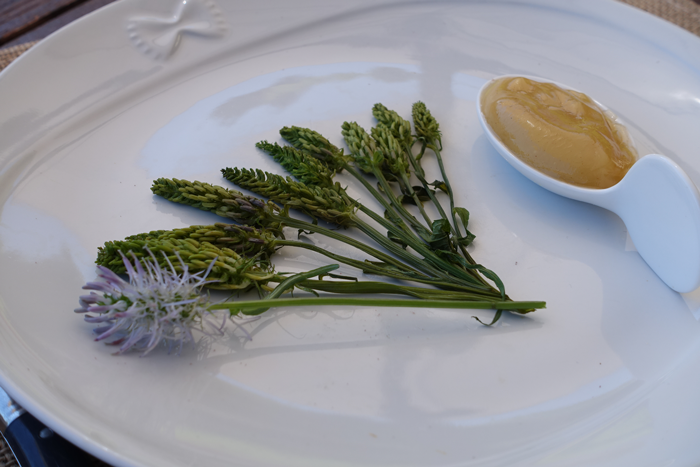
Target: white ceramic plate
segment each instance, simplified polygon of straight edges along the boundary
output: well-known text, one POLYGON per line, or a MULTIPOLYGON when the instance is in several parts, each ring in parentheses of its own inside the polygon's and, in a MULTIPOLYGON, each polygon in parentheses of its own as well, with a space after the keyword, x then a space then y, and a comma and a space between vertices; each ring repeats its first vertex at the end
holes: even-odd
MULTIPOLYGON (((543 76, 582 90, 617 112, 643 147, 672 157, 696 182, 700 182, 700 39, 654 17, 612 1, 323 1, 124 0, 86 17, 42 42, 0 75, 0 385, 39 418, 79 446, 117 466, 449 466, 551 465, 562 466, 691 466, 700 463, 700 353, 699 292, 678 296, 657 279, 636 253, 620 220, 604 210, 551 195, 518 174, 489 146, 477 122, 474 98, 484 80, 507 72, 543 76), (371 105, 379 101, 408 117, 412 102, 424 100, 442 125, 447 162, 460 204, 471 210, 476 258, 499 273, 513 298, 547 300, 548 309, 525 317, 507 316, 494 328, 484 328, 462 311, 363 309, 279 310, 252 326, 253 342, 232 331, 222 341, 202 341, 178 357, 155 352, 147 358, 110 356, 111 349, 91 341, 91 328, 73 313, 82 284, 94 278, 95 249, 105 241, 140 232, 216 221, 216 217, 154 198, 148 190, 154 177, 177 177, 224 184, 218 170, 226 165, 281 170, 252 146, 260 139, 278 140, 277 130, 285 125, 311 126, 340 144, 340 123, 350 119, 371 126, 371 105)), ((322 260, 291 252, 280 258, 280 269, 306 269, 322 260)))

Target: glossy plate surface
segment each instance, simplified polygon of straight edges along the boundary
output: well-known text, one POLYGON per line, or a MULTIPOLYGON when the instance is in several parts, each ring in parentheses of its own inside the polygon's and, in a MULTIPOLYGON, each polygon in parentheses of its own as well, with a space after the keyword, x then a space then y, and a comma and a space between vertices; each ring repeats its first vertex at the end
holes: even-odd
MULTIPOLYGON (((698 184, 700 177, 697 131, 700 126, 700 39, 654 17, 613 1, 447 1, 413 2, 124 0, 82 19, 38 45, 0 75, 0 384, 21 404, 66 438, 116 466, 472 466, 531 465, 582 466, 693 466, 700 462, 697 434, 700 430, 700 292, 678 295, 663 284, 637 254, 620 219, 606 210, 553 195, 521 176, 496 153, 479 127, 474 99, 485 79, 504 74, 531 74, 570 84, 604 103, 626 122, 642 151, 668 155, 698 184), (253 342, 233 330, 223 340, 203 340, 177 357, 160 350, 141 360, 136 354, 112 358, 111 349, 92 341, 90 327, 73 313, 82 284, 95 278, 94 257, 103 242, 150 230, 216 222, 218 218, 152 197, 149 188, 154 177, 196 179, 225 186, 218 170, 229 165, 282 171, 253 147, 260 139, 277 140, 282 125, 312 126, 340 145, 340 125, 345 119, 372 126, 371 106, 379 101, 408 118, 412 102, 424 100, 442 125, 445 155, 459 204, 471 210, 475 258, 500 274, 513 298, 547 300, 549 309, 524 317, 507 316, 494 328, 485 328, 469 317, 491 318, 492 312, 382 309, 282 309, 249 326, 253 342)), ((291 251, 279 257, 279 270, 302 270, 323 263, 318 257, 291 251)), ((354 193, 365 195, 350 179, 342 178, 354 193)))

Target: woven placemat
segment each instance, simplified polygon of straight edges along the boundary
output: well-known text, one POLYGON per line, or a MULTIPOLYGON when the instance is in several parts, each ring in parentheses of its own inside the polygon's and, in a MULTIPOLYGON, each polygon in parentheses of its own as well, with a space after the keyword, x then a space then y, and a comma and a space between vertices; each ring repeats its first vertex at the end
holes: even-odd
MULTIPOLYGON (((700 36, 700 6, 691 0, 618 0, 646 11, 652 14, 667 20, 695 34, 700 36)), ((15 46, 0 49, 0 70, 6 67, 16 58, 33 46, 37 42, 29 42, 15 46)), ((19 467, 3 437, 0 434, 0 467, 19 467)), ((93 467, 110 467, 106 464, 95 459, 93 467)))
POLYGON ((695 34, 700 36, 700 6, 691 0, 619 0, 625 3, 634 6, 673 23, 695 34))
POLYGON ((5 467, 19 467, 11 451, 7 445, 3 437, 0 435, 0 466, 5 467))
POLYGON ((14 60, 39 41, 34 41, 10 47, 0 49, 0 71, 6 67, 14 60))

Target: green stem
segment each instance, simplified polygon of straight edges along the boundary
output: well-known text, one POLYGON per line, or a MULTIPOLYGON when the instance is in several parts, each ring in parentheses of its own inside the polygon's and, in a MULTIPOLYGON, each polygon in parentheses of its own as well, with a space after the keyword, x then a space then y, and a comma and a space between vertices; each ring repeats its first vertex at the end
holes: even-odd
POLYGON ((338 281, 316 280, 310 280, 302 283, 302 285, 310 289, 339 294, 397 294, 410 296, 415 298, 424 299, 458 300, 467 301, 481 301, 497 298, 486 296, 478 291, 474 293, 464 291, 433 289, 422 287, 406 286, 384 282, 372 281, 351 281, 344 282, 338 281))
POLYGON ((450 207, 454 228, 457 232, 459 236, 461 236, 455 215, 455 210, 454 197, 450 182, 447 176, 444 165, 441 155, 440 151, 434 141, 429 144, 428 147, 433 150, 436 156, 441 173, 447 189, 450 202, 450 207))
POLYGON ((432 225, 432 220, 427 213, 424 208, 422 201, 418 197, 413 188, 408 177, 405 172, 401 172, 400 177, 402 184, 406 191, 412 198, 414 202, 418 208, 421 214, 428 225, 432 225))
MULTIPOLYGON (((405 232, 412 235, 413 233, 401 218, 390 203, 353 167, 346 163, 342 167, 362 184, 370 193, 384 208, 395 223, 405 232)), ((358 208, 375 219, 375 216, 379 217, 373 211, 362 204, 358 203, 358 208)))
MULTIPOLYGON (((511 301, 489 300, 477 301, 425 300, 367 298, 341 297, 310 297, 308 298, 280 298, 268 300, 265 306, 271 307, 298 306, 343 306, 417 308, 468 309, 489 309, 517 311, 526 311, 545 308, 547 303, 540 301, 511 301)), ((250 300, 216 304, 209 307, 210 310, 227 309, 234 315, 240 313, 246 315, 255 315, 261 304, 261 300, 250 300)))
POLYGON ((352 266, 361 270, 365 273, 385 276, 405 280, 409 280, 428 284, 432 284, 436 282, 428 276, 417 271, 409 273, 403 273, 397 270, 392 270, 385 268, 390 265, 385 263, 379 264, 367 261, 353 259, 336 254, 328 250, 309 243, 286 239, 274 241, 276 246, 288 246, 310 250, 325 256, 335 261, 352 266))
MULTIPOLYGON (((361 270, 365 273, 384 276, 406 281, 411 281, 437 287, 442 290, 415 288, 419 291, 426 291, 444 293, 458 293, 460 299, 483 299, 485 295, 482 288, 477 288, 452 282, 446 282, 420 273, 416 271, 409 273, 389 269, 385 265, 349 258, 336 254, 312 244, 291 240, 275 240, 275 246, 287 246, 300 248, 316 252, 340 263, 346 264, 361 270)), ((346 284, 349 286, 366 287, 362 285, 375 282, 355 282, 346 284)), ((336 284, 336 282, 326 282, 317 290, 330 291, 325 284, 336 284)), ((383 293, 395 293, 388 290, 399 290, 389 287, 383 293)), ((498 294, 492 293, 485 296, 498 296, 498 294)), ((386 284, 381 281, 376 284, 386 284)), ((307 286, 311 289, 316 287, 307 286)), ((336 293, 347 293, 345 291, 336 293)), ((405 286, 395 286, 405 288, 405 286)))
POLYGON ((271 215, 271 217, 289 227, 294 228, 301 229, 316 233, 338 240, 354 247, 383 262, 391 265, 402 271, 409 272, 417 272, 416 270, 391 256, 376 249, 362 242, 333 230, 312 223, 289 217, 278 215, 271 215))
MULTIPOLYGON (((418 159, 414 157, 410 147, 404 145, 404 150, 407 154, 417 177, 425 189, 432 202, 433 202, 442 218, 449 223, 449 220, 442 206, 425 179, 423 170, 418 159)), ((465 258, 469 263, 474 265, 477 264, 464 246, 459 245, 459 248, 465 258)), ((480 282, 486 285, 490 285, 483 277, 474 270, 467 271, 480 282)), ((458 236, 456 220, 454 220, 454 209, 452 214, 454 225, 450 224, 451 230, 453 234, 458 236)), ((426 144, 424 143, 421 150, 421 155, 425 152, 426 144)), ((441 163, 440 163, 444 178, 447 178, 441 163)), ((448 180, 445 180, 446 185, 449 187, 448 180)))
POLYGON ((425 271, 429 264, 431 270, 435 272, 436 276, 448 281, 459 279, 462 284, 466 283, 474 287, 483 288, 484 291, 494 291, 493 287, 475 279, 473 275, 467 270, 461 268, 439 257, 423 243, 414 239, 401 235, 400 232, 395 232, 400 239, 404 241, 419 254, 423 257, 423 261, 402 248, 392 241, 387 238, 361 219, 355 216, 355 225, 383 247, 411 264, 415 267, 425 271))
MULTIPOLYGON (((441 216, 444 220, 448 220, 446 214, 439 201, 435 196, 425 177, 425 173, 417 158, 412 154, 412 148, 404 144, 403 148, 408 157, 415 174, 423 186, 431 200, 438 210, 441 216)), ((423 147, 422 154, 425 147, 423 147)))
POLYGON ((452 281, 459 280, 459 283, 463 284, 462 278, 459 274, 455 275, 450 273, 450 271, 439 269, 446 263, 438 259, 438 261, 431 261, 433 255, 426 255, 424 251, 431 251, 426 248, 422 248, 423 243, 419 241, 393 229, 389 229, 409 246, 423 256, 423 258, 417 257, 381 233, 361 219, 355 215, 355 226, 391 253, 397 256, 415 268, 420 270, 433 277, 438 277, 446 281, 452 281))
MULTIPOLYGON (((331 264, 305 272, 295 274, 285 279, 271 292, 261 300, 249 301, 247 303, 257 303, 258 307, 252 309, 248 309, 244 314, 251 315, 258 315, 268 311, 270 307, 259 308, 261 304, 268 305, 269 301, 284 300, 278 298, 288 290, 294 288, 294 286, 313 277, 322 275, 339 268, 339 264, 331 264)), ((216 304, 212 309, 215 309, 216 304)))
POLYGON ((419 236, 425 240, 429 238, 431 233, 411 214, 406 210, 396 197, 388 182, 379 168, 373 165, 372 170, 373 174, 379 182, 390 202, 398 213, 410 224, 419 236))

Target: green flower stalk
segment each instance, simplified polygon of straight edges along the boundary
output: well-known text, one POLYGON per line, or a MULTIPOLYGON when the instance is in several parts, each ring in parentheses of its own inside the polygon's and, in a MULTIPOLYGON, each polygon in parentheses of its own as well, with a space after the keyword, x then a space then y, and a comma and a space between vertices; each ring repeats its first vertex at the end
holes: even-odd
MULTIPOLYGON (((412 150, 414 140, 410 132, 410 123, 402 118, 394 111, 388 109, 381 104, 376 104, 373 108, 373 114, 379 123, 379 127, 386 126, 390 129, 399 142, 413 169, 416 176, 422 184, 425 196, 431 200, 444 222, 445 227, 449 225, 452 236, 451 241, 453 251, 460 251, 469 264, 474 265, 476 264, 466 248, 474 240, 474 236, 467 228, 469 217, 468 210, 454 206, 451 186, 443 165, 441 156, 438 156, 438 160, 444 180, 443 182, 436 181, 429 184, 425 178, 425 173, 420 163, 422 157, 428 144, 425 139, 432 141, 432 147, 441 146, 441 134, 439 130, 439 125, 422 102, 417 102, 413 108, 413 115, 416 122, 416 138, 424 143, 418 156, 414 156, 412 150), (451 202, 451 214, 449 218, 435 194, 434 188, 438 188, 449 194, 451 202), (465 228, 465 235, 460 234, 457 221, 457 215, 465 228)), ((481 280, 480 276, 474 276, 481 280)))
MULTIPOLYGON (((421 241, 427 244, 429 249, 447 247, 450 251, 440 259, 436 259, 436 255, 428 253, 432 264, 449 262, 453 264, 447 267, 455 274, 463 276, 467 275, 482 285, 490 286, 477 271, 480 271, 496 282, 503 294, 502 285, 494 273, 475 263, 464 248, 473 239, 473 235, 456 240, 453 244, 449 238, 449 231, 455 232, 442 211, 445 222, 430 225, 432 230, 428 230, 406 211, 396 197, 392 197, 392 191, 380 172, 385 160, 378 146, 359 125, 345 122, 343 132, 355 162, 363 170, 374 174, 382 184, 383 192, 391 198, 390 202, 368 183, 366 179, 348 165, 348 161, 353 159, 347 157, 335 159, 350 173, 363 184, 386 209, 385 218, 378 215, 359 203, 355 203, 360 210, 387 229, 392 240, 421 251, 423 255, 426 249, 424 245, 419 245, 421 241), (420 236, 420 240, 416 238, 400 218, 398 212, 407 220, 420 236), (460 258, 455 253, 461 249, 467 259, 460 258), (457 273, 456 268, 462 271, 457 273)), ((308 152, 310 147, 315 148, 309 155, 319 158, 331 154, 342 154, 341 150, 330 144, 327 139, 314 131, 297 127, 285 127, 279 133, 301 152, 308 152), (319 149, 308 141, 324 146, 324 150, 319 149)), ((231 181, 264 196, 267 194, 249 185, 241 185, 237 180, 227 177, 231 181)), ((398 135, 405 135, 406 121, 393 125, 403 129, 398 135)), ((461 209, 461 220, 468 221, 468 212, 461 209)), ((394 252, 386 243, 370 234, 371 237, 394 252)), ((396 144, 391 144, 390 150, 396 150, 396 144)), ((430 188, 426 185, 426 189, 430 193, 430 188)), ((385 108, 386 113, 393 114, 385 108)), ((280 198, 275 199, 282 202, 280 198)))
MULTIPOLYGON (((189 237, 179 238, 168 237, 168 232, 158 231, 129 237, 123 241, 112 241, 99 248, 96 263, 101 266, 106 267, 118 274, 128 273, 123 258, 127 254, 139 260, 153 255, 161 268, 172 267, 176 273, 183 273, 186 269, 193 273, 208 271, 208 286, 215 289, 238 290, 244 291, 263 286, 277 275, 269 261, 241 256, 232 249, 189 237)), ((174 233, 180 235, 182 231, 174 233)))
MULTIPOLYGON (((425 179, 423 170, 411 151, 414 137, 410 135, 410 123, 400 118, 397 113, 377 103, 373 110, 381 125, 391 126, 395 137, 402 147, 423 186, 426 196, 431 199, 439 211, 444 222, 433 223, 429 232, 422 230, 420 226, 415 227, 422 233, 421 239, 429 244, 430 249, 445 245, 445 237, 450 245, 450 250, 443 260, 451 262, 471 276, 474 280, 486 286, 490 286, 478 271, 480 271, 498 285, 504 295, 501 282, 493 272, 476 263, 466 249, 475 237, 468 231, 462 237, 452 225, 430 186, 425 179), (455 251, 461 251, 463 258, 458 257, 455 251), (454 238, 450 238, 446 231, 451 231, 454 238)), ((413 245, 416 239, 394 208, 398 203, 391 203, 378 191, 357 171, 349 165, 350 158, 346 157, 335 159, 379 201, 385 209, 385 220, 358 203, 358 208, 388 230, 391 238, 405 245, 413 245), (397 225, 402 232, 396 232, 397 225)), ((304 142, 313 141, 325 145, 326 150, 308 154, 322 159, 323 154, 342 154, 342 151, 331 145, 325 137, 311 130, 297 127, 285 127, 279 133, 296 148, 306 153, 310 145, 304 142)), ((462 208, 455 208, 452 212, 452 220, 456 223, 455 212, 466 227, 469 212, 462 208)), ((370 150, 359 151, 366 156, 371 152, 372 144, 368 143, 370 150)), ((435 182, 436 186, 443 187, 444 183, 435 182)), ((366 141, 365 136, 355 138, 366 141)), ((430 124, 423 127, 431 128, 435 125, 430 124)), ((370 159, 364 156, 363 163, 370 159)), ((391 190, 383 189, 387 194, 391 190)))
MULTIPOLYGON (((206 226, 195 226, 167 231, 155 231, 130 236, 123 240, 106 242, 98 251, 97 264, 107 267, 119 273, 124 273, 122 255, 127 254, 141 259, 156 251, 164 253, 160 263, 163 268, 168 261, 185 263, 191 271, 199 272, 208 267, 207 261, 214 257, 234 268, 251 267, 254 262, 242 260, 238 254, 243 251, 253 256, 258 267, 271 272, 269 259, 277 250, 285 246, 304 249, 326 256, 333 261, 354 267, 367 274, 381 275, 401 280, 426 284, 455 292, 455 297, 464 300, 483 298, 483 294, 474 294, 471 288, 440 281, 406 268, 398 268, 394 265, 375 261, 363 261, 343 256, 306 242, 276 238, 272 232, 256 230, 250 227, 219 223, 206 226)), ((241 283, 241 276, 218 266, 212 269, 211 278, 218 282, 211 282, 211 287, 223 289, 238 289, 253 286, 250 282, 241 283)), ((424 298, 444 291, 408 288, 380 282, 373 286, 373 293, 395 293, 424 298)), ((321 282, 319 287, 308 285, 307 288, 338 293, 351 293, 359 284, 321 282)), ((245 279, 257 279, 257 287, 265 289, 268 282, 278 282, 284 275, 262 275, 258 273, 245 279)), ((361 287, 366 287, 371 283, 363 282, 361 287)))
POLYGON ((413 135, 412 135, 410 122, 402 118, 397 112, 388 109, 380 103, 373 105, 372 114, 379 123, 379 127, 385 127, 390 131, 399 144, 405 147, 413 147, 413 135))
MULTIPOLYGON (((413 247, 423 258, 415 256, 365 222, 354 213, 354 207, 347 205, 339 192, 329 189, 317 187, 310 189, 301 183, 273 174, 263 172, 237 169, 224 169, 223 172, 227 179, 237 184, 242 188, 250 190, 313 216, 344 227, 355 227, 359 229, 384 248, 404 261, 413 268, 443 282, 451 282, 464 286, 476 287, 488 292, 490 287, 474 279, 470 273, 452 264, 452 258, 442 258, 419 240, 407 234, 377 215, 375 219, 390 230, 391 234, 403 244, 413 247)), ((337 238, 337 234, 328 235, 328 230, 321 231, 318 225, 301 224, 298 220, 287 217, 279 221, 291 227, 301 228, 337 238)), ((479 264, 478 268, 483 269, 479 264)))
POLYGON ((453 191, 447 176, 441 153, 442 148, 441 135, 438 123, 427 108, 424 103, 419 101, 413 105, 412 112, 416 133, 418 140, 422 142, 424 147, 428 147, 435 153, 450 202, 450 210, 455 229, 459 229, 457 222, 453 191))
POLYGON ((371 128, 371 135, 372 139, 376 144, 376 150, 382 153, 385 163, 385 168, 398 182, 403 182, 405 177, 410 174, 410 170, 408 162, 405 157, 398 141, 387 127, 381 126, 371 128))
POLYGON ((253 170, 233 168, 226 168, 221 171, 225 178, 240 187, 302 212, 316 219, 322 219, 330 223, 345 227, 353 224, 353 216, 356 208, 339 184, 328 186, 308 186, 301 182, 259 170, 253 170))
MULTIPOLYGON (((383 225, 389 229, 393 236, 420 253, 428 261, 435 266, 447 270, 452 274, 469 281, 466 275, 485 285, 489 284, 476 272, 479 271, 497 284, 504 298, 505 294, 501 280, 491 271, 476 263, 467 255, 465 260, 457 255, 449 238, 449 230, 454 231, 448 220, 435 222, 431 225, 432 231, 428 230, 406 211, 394 195, 379 167, 385 159, 367 133, 358 124, 345 122, 343 126, 343 134, 358 166, 364 171, 373 174, 379 181, 384 193, 388 195, 391 204, 410 224, 424 241, 428 244, 429 248, 410 238, 403 232, 393 231, 390 226, 383 225), (427 251, 431 248, 438 251, 434 252, 427 251), (436 255, 441 260, 435 260, 436 255), (451 251, 444 251, 447 247, 451 251)), ((466 222, 468 218, 468 212, 463 209, 461 218, 466 222)), ((453 220, 457 211, 453 208, 453 220)), ((467 242, 463 242, 461 246, 466 246, 467 242)))
MULTIPOLYGON (((413 257, 413 264, 407 265, 388 254, 370 246, 365 242, 360 241, 319 225, 290 217, 283 212, 276 212, 272 209, 268 209, 264 206, 272 205, 276 207, 273 203, 264 204, 261 200, 251 201, 251 208, 247 211, 261 225, 271 225, 276 226, 271 230, 275 231, 283 225, 294 228, 320 234, 340 241, 356 248, 375 258, 382 264, 389 268, 404 272, 409 275, 421 276, 423 271, 429 271, 436 274, 445 282, 460 285, 461 283, 418 259, 413 257), (263 207, 255 207, 263 204, 263 207)), ((229 191, 221 187, 210 186, 211 195, 208 199, 207 207, 197 201, 185 196, 171 196, 165 197, 171 201, 217 213, 222 212, 221 206, 226 206, 230 195, 229 191), (213 195, 218 194, 219 198, 213 195)), ((154 185, 153 191, 157 194, 164 191, 161 187, 168 187, 167 193, 179 193, 180 186, 186 188, 195 184, 184 180, 170 179, 159 179, 154 185)), ((371 227, 367 226, 370 232, 394 252, 405 254, 400 247, 389 240, 371 227)), ((279 189, 279 186, 267 186, 270 194, 279 189)), ((302 206, 305 201, 297 198, 294 203, 302 206)), ((433 277, 434 274, 429 274, 424 277, 433 277)), ((230 192, 238 193, 231 189, 230 192)), ((258 181, 262 183, 260 177, 258 181)))
POLYGON ((363 128, 354 122, 344 122, 342 126, 342 133, 353 157, 355 163, 363 172, 374 175, 378 180, 383 192, 389 199, 389 203, 397 213, 403 217, 419 236, 425 240, 429 238, 430 232, 410 213, 403 207, 402 203, 398 200, 383 173, 383 166, 385 162, 385 158, 383 152, 378 149, 376 143, 363 128))
POLYGON ((416 156, 413 155, 412 148, 414 144, 414 138, 411 132, 411 125, 408 121, 399 116, 397 112, 388 109, 383 105, 379 103, 374 105, 372 112, 374 117, 378 122, 378 128, 385 128, 390 131, 403 150, 404 154, 408 160, 417 177, 422 184, 427 195, 437 208, 444 219, 447 219, 444 211, 438 200, 434 197, 434 192, 430 185, 425 178, 424 170, 418 162, 422 156, 423 152, 416 156))
POLYGON ((191 239, 201 242, 215 243, 222 247, 227 247, 233 250, 238 254, 244 256, 259 256, 268 257, 275 252, 273 245, 277 235, 276 231, 264 229, 257 229, 249 226, 232 224, 217 223, 212 225, 198 225, 170 230, 164 230, 154 231, 125 238, 126 241, 150 238, 158 238, 162 240, 179 239, 191 239))
POLYGON ((349 156, 344 155, 343 151, 331 143, 324 137, 315 131, 300 127, 292 126, 281 129, 279 134, 295 148, 318 159, 326 164, 328 168, 336 172, 340 172, 348 167, 349 156))
MULTIPOLYGON (((427 224, 432 226, 432 221, 424 209, 423 204, 418 195, 414 190, 409 179, 410 173, 410 165, 398 141, 390 129, 385 126, 382 125, 372 128, 371 133, 373 139, 377 144, 377 149, 383 153, 388 168, 399 184, 402 192, 411 198, 413 202, 418 208, 427 224)), ((402 200, 397 200, 402 204, 402 200)))
MULTIPOLYGON (((497 300, 472 301, 435 299, 415 300, 388 298, 318 297, 312 298, 279 298, 294 288, 313 282, 312 277, 328 275, 339 266, 334 264, 289 276, 261 300, 234 301, 212 304, 207 296, 200 293, 201 286, 210 285, 209 275, 215 266, 211 262, 209 269, 196 273, 192 272, 186 262, 176 255, 176 262, 159 260, 153 252, 147 250, 147 255, 142 258, 122 256, 123 268, 129 275, 128 283, 105 266, 99 266, 99 280, 87 283, 83 288, 91 293, 80 297, 80 306, 74 312, 84 314, 86 322, 97 324, 95 340, 118 346, 117 355, 133 350, 142 351, 144 356, 163 343, 171 349, 176 347, 180 353, 185 344, 195 344, 194 332, 199 331, 206 335, 224 335, 224 328, 229 320, 239 327, 272 308, 282 306, 382 306, 406 308, 417 307, 455 308, 459 309, 496 308, 500 310, 504 309, 520 311, 523 307, 538 308, 545 306, 542 302, 505 302, 497 300)), ((249 340, 250 334, 243 330, 249 340)))
MULTIPOLYGON (((280 133, 292 146, 298 150, 325 162, 341 168, 349 173, 364 186, 367 190, 385 209, 384 216, 380 216, 360 203, 356 203, 358 209, 379 223, 390 232, 390 237, 396 241, 406 245, 405 241, 400 238, 408 235, 413 237, 413 232, 405 223, 395 207, 402 204, 398 202, 393 204, 382 195, 360 172, 349 164, 353 161, 357 162, 355 157, 344 155, 342 150, 329 143, 327 139, 313 130, 293 126, 283 128, 280 133), (394 232, 397 228, 404 232, 398 234, 394 232)), ((371 151, 361 151, 360 147, 357 147, 358 152, 362 152, 360 159, 361 163, 368 162, 367 158, 371 155, 371 151)), ((417 221, 413 224, 421 231, 426 238, 430 235, 417 221)), ((364 168, 371 171, 371 165, 365 164, 364 168)), ((373 147, 371 140, 367 143, 373 147)))
POLYGON ((272 156, 274 160, 284 167, 292 176, 300 182, 306 185, 315 186, 330 187, 334 185, 333 177, 336 173, 328 168, 328 166, 319 160, 293 147, 287 146, 281 146, 276 143, 273 144, 263 141, 256 144, 257 147, 272 156))
MULTIPOLYGON (((387 216, 392 223, 406 231, 410 231, 391 205, 367 179, 360 174, 351 164, 353 157, 344 154, 342 150, 331 144, 325 137, 310 129, 293 126, 283 128, 280 132, 281 136, 296 149, 320 160, 336 172, 345 170, 361 183, 368 192, 384 207, 387 216)), ((358 206, 364 212, 370 215, 374 214, 358 206)))
MULTIPOLYGON (((324 163, 305 152, 294 147, 284 146, 289 152, 283 152, 279 150, 280 146, 270 144, 266 142, 257 143, 257 147, 269 154, 299 181, 309 185, 326 188, 335 192, 348 206, 352 205, 382 224, 386 220, 358 201, 350 198, 345 190, 336 182, 324 176, 330 172, 324 163), (316 170, 323 175, 317 177, 305 172, 316 170), (297 163, 305 165, 301 170, 296 167, 297 163), (309 159, 314 162, 309 164, 309 159)), ((264 196, 270 196, 260 191, 256 191, 255 181, 251 179, 250 171, 242 169, 232 169, 228 168, 221 171, 226 179, 239 186, 248 189, 264 196), (245 174, 240 174, 236 171, 245 172, 245 174)), ((410 233, 410 230, 393 210, 390 204, 384 200, 374 188, 350 166, 345 166, 347 171, 357 176, 380 201, 386 208, 385 216, 390 220, 392 227, 398 226, 406 232, 410 233)), ((313 131, 297 127, 284 128, 282 132, 298 143, 300 139, 294 132, 306 135, 306 138, 314 138, 318 140, 327 141, 324 137, 313 131)), ((285 196, 280 193, 273 199, 279 202, 284 202, 279 196, 285 196)), ((265 177, 256 171, 259 180, 265 177)), ((352 158, 343 157, 344 164, 352 158)))
POLYGON ((218 215, 232 220, 238 223, 273 230, 280 229, 279 223, 270 220, 269 214, 279 212, 279 207, 272 203, 268 203, 254 197, 245 195, 237 191, 197 181, 191 182, 187 180, 159 178, 153 182, 151 189, 153 193, 171 201, 192 206, 202 210, 213 212, 218 215))
POLYGON ((431 145, 439 145, 441 149, 441 133, 439 129, 439 124, 429 111, 424 103, 419 101, 412 105, 412 115, 416 134, 419 140, 431 145))

